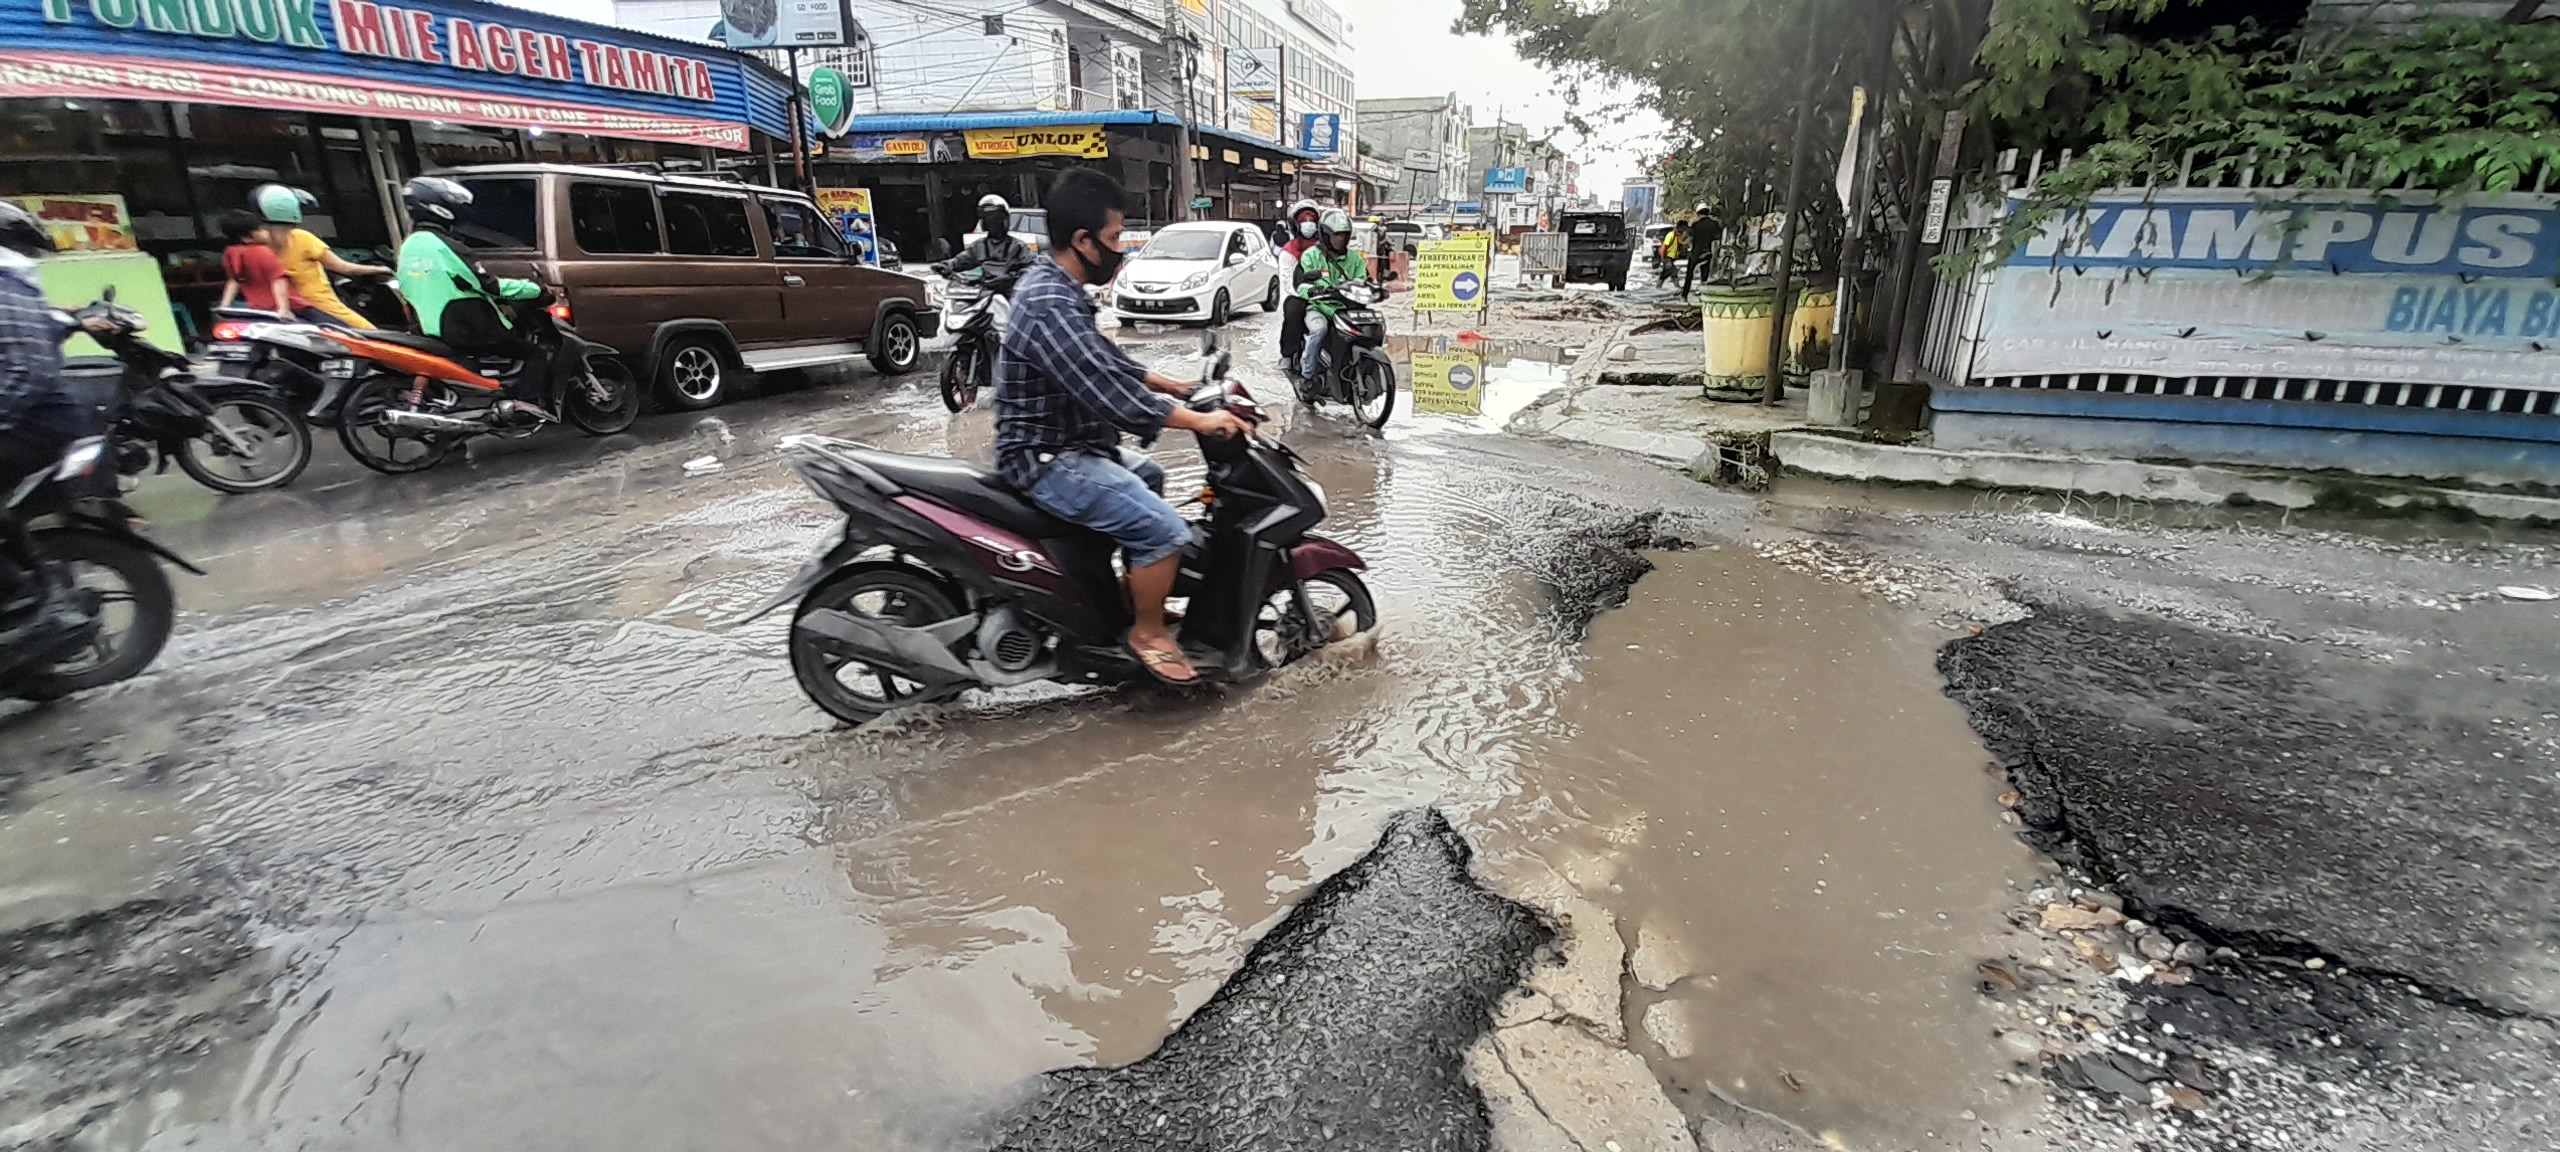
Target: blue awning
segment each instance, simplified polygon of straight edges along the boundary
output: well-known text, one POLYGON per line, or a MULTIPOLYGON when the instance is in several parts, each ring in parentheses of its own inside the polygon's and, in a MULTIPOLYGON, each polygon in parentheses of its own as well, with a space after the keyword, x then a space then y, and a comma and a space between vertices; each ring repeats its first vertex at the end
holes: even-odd
POLYGON ((883 134, 1001 128, 1030 128, 1090 124, 1129 126, 1178 123, 1178 118, 1146 110, 1079 111, 1075 112, 1016 111, 856 114, 847 134, 883 134))

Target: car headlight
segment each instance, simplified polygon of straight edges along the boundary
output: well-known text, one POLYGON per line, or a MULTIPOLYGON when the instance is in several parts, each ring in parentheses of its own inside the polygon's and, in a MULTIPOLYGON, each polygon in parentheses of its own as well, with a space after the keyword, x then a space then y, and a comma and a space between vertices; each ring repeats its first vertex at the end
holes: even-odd
POLYGON ((1199 288, 1209 282, 1213 274, 1211 270, 1204 270, 1195 273, 1188 277, 1182 282, 1181 287, 1186 290, 1199 288))

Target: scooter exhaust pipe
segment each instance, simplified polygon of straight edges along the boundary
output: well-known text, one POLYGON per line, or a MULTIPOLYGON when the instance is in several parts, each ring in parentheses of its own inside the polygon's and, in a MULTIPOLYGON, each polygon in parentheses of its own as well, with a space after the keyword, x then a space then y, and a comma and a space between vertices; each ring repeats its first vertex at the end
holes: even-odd
POLYGON ((380 422, 384 424, 428 431, 462 433, 474 433, 488 430, 489 426, 486 421, 408 410, 393 409, 380 413, 380 422))

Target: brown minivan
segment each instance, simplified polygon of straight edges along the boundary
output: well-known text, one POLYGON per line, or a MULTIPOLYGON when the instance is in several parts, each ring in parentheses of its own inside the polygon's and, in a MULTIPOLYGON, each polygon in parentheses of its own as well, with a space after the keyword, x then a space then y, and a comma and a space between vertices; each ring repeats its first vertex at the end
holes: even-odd
POLYGON ((641 169, 542 164, 473 166, 441 173, 471 189, 475 198, 454 229, 500 275, 525 275, 554 289, 584 337, 618 348, 641 379, 654 381, 663 402, 686 409, 709 408, 731 397, 745 374, 839 364, 864 356, 884 375, 912 371, 939 321, 922 280, 864 264, 848 253, 834 227, 807 196, 793 191, 641 169))

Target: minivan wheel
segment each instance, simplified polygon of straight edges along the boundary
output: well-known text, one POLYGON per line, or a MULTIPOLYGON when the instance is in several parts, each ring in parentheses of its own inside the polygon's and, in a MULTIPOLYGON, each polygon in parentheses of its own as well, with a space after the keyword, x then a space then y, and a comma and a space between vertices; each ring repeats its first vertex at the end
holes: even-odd
POLYGON ((728 398, 728 369, 719 347, 712 341, 697 336, 672 341, 662 355, 658 371, 660 390, 670 404, 682 410, 702 410, 721 404, 728 398))
POLYGON ((914 316, 905 310, 884 313, 878 320, 867 353, 871 365, 883 375, 900 375, 913 371, 920 363, 922 338, 914 316))

